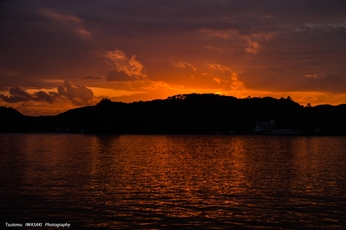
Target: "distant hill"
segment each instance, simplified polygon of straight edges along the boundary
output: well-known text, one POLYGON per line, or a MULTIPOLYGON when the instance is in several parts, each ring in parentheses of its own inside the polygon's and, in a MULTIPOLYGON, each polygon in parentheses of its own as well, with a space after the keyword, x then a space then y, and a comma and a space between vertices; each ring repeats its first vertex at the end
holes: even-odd
POLYGON ((316 134, 317 129, 319 134, 327 135, 346 135, 346 104, 336 106, 326 105, 311 107, 305 107, 293 101, 290 97, 277 99, 271 97, 238 99, 234 97, 211 94, 185 94, 170 97, 164 100, 156 100, 144 102, 135 102, 131 103, 113 102, 108 99, 101 100, 97 105, 72 109, 55 116, 32 117, 23 115, 11 108, 0 107, 0 132, 51 132, 92 133, 131 134, 210 134, 219 133, 226 134, 231 130, 237 134, 248 134, 254 127, 257 121, 263 121, 276 120, 276 128, 284 128, 294 130, 298 129, 306 135, 316 134))
POLYGON ((21 114, 21 113, 14 109, 1 106, 0 107, 0 132, 22 132, 29 129, 30 123, 30 118, 21 114))

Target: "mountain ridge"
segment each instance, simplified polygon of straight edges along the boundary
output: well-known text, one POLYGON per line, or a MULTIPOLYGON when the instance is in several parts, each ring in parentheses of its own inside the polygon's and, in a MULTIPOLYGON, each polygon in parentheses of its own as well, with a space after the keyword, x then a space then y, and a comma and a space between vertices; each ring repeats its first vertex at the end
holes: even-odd
POLYGON ((0 107, 0 132, 56 132, 85 133, 124 134, 226 134, 231 132, 237 134, 250 134, 258 121, 276 120, 276 128, 299 130, 305 135, 315 135, 317 130, 320 135, 346 135, 346 104, 335 105, 303 106, 293 101, 290 97, 277 99, 270 97, 250 97, 241 99, 231 96, 212 94, 180 94, 163 99, 158 99, 145 102, 141 101, 129 103, 117 102, 104 98, 97 105, 77 108, 72 109, 54 116, 42 116, 36 117, 23 115, 12 108, 0 107))

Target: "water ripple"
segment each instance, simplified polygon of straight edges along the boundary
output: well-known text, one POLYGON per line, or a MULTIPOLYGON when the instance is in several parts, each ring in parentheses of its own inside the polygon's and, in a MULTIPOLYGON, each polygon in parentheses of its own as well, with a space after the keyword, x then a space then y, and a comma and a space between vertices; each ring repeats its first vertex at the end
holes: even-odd
POLYGON ((129 229, 228 229, 232 228, 285 229, 343 229, 345 225, 346 190, 346 142, 344 137, 256 137, 194 136, 124 136, 0 134, 1 153, 0 172, 1 191, 0 209, 4 211, 3 219, 7 222, 41 222, 45 221, 70 222, 74 228, 129 229))

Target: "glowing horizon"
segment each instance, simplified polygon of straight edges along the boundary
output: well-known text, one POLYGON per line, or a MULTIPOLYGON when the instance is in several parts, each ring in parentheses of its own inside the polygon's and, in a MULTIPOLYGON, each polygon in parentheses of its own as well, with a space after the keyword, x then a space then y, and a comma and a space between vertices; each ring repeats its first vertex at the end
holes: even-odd
POLYGON ((27 115, 54 115, 76 107, 94 105, 105 97, 115 101, 129 102, 162 99, 178 94, 201 93, 214 93, 242 98, 267 96, 277 98, 289 96, 301 105, 338 104, 346 103, 346 47, 344 43, 346 31, 346 4, 341 2, 311 5, 309 0, 284 2, 270 1, 261 3, 236 0, 228 2, 208 1, 198 3, 191 1, 152 3, 134 0, 128 1, 106 1, 101 2, 87 1, 81 7, 58 1, 40 2, 36 4, 8 2, 3 3, 3 14, 0 25, 1 35, 0 94, 0 106, 12 107, 27 115))

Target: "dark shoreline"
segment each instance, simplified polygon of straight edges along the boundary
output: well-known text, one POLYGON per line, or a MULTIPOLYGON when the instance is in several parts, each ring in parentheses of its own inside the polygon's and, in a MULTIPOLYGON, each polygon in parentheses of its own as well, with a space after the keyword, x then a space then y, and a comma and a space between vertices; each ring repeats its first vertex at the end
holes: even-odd
MULTIPOLYGON (((21 114, 13 108, 0 107, 0 132, 17 133, 57 133, 114 134, 179 134, 226 135, 230 134, 243 135, 253 134, 256 122, 263 123, 273 120, 275 121, 275 130, 288 129, 298 132, 305 136, 341 136, 346 135, 346 104, 337 105, 303 106, 293 101, 290 97, 277 99, 271 97, 238 99, 234 97, 211 94, 187 94, 173 96, 163 100, 156 100, 144 102, 140 101, 131 103, 113 102, 108 99, 103 99, 96 105, 72 109, 55 116, 26 116, 21 114)), ((265 130, 269 132, 273 130, 265 130)))

